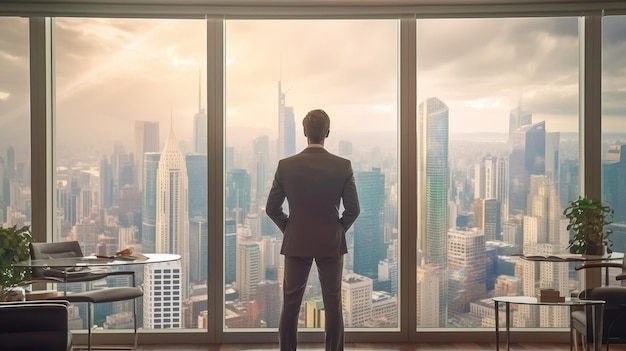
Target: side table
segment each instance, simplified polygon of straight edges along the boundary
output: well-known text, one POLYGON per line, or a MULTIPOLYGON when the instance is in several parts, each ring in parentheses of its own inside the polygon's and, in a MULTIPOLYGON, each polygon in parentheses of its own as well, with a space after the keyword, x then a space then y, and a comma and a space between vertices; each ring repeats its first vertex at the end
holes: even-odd
POLYGON ((499 309, 500 303, 505 303, 506 331, 506 350, 510 351, 510 304, 538 305, 545 305, 569 307, 570 317, 570 350, 573 350, 573 332, 571 329, 571 317, 572 307, 582 306, 585 307, 591 307, 592 315, 592 326, 594 351, 601 351, 602 329, 603 316, 605 301, 601 300, 591 300, 576 298, 567 298, 562 302, 549 302, 539 301, 538 298, 529 296, 501 296, 492 298, 495 304, 495 321, 496 343, 496 350, 499 351, 500 343, 499 318, 499 309))

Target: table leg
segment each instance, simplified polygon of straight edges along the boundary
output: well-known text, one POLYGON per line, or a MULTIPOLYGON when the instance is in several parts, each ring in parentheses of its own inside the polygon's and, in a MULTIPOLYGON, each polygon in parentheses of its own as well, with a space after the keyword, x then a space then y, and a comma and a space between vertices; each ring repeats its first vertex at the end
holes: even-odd
POLYGON ((505 302, 505 312, 506 324, 505 322, 506 328, 506 337, 507 351, 510 351, 510 304, 509 302, 505 302))
POLYGON ((603 320, 604 304, 595 304, 591 307, 592 309, 592 329, 594 341, 594 351, 601 351, 602 344, 603 324, 603 320))
POLYGON ((496 351, 499 351, 499 302, 497 301, 495 301, 495 323, 496 343, 496 351))

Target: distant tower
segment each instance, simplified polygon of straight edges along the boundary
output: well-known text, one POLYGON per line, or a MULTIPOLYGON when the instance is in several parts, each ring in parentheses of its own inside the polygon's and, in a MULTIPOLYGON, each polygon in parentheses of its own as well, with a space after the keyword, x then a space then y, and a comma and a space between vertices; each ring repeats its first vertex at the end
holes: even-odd
POLYGON ((250 199, 251 183, 250 176, 246 169, 232 169, 227 174, 225 194, 226 218, 234 218, 238 224, 243 224, 250 207, 250 199), (238 209, 239 216, 234 214, 236 209, 238 209))
POLYGON ((280 159, 294 155, 296 153, 295 140, 295 119, 293 107, 285 106, 285 93, 282 92, 281 81, 279 81, 278 84, 279 104, 278 109, 278 148, 277 153, 278 159, 280 159))
POLYGON ((142 249, 145 252, 156 252, 156 221, 157 217, 156 212, 157 174, 161 154, 156 152, 144 153, 143 162, 144 175, 143 178, 144 190, 141 196, 142 208, 142 223, 141 227, 142 249))
POLYGON ((529 193, 529 177, 532 175, 545 175, 545 154, 546 144, 545 121, 530 125, 525 125, 517 129, 510 135, 511 149, 511 153, 509 159, 509 209, 511 215, 521 215, 526 214, 527 197, 529 193))
POLYGON ((208 216, 208 183, 207 160, 207 154, 189 154, 185 156, 189 183, 189 202, 188 209, 190 218, 198 217, 207 218, 208 216))
POLYGON ((134 153, 135 169, 134 175, 135 185, 140 192, 143 191, 143 185, 142 181, 144 177, 143 172, 143 164, 144 154, 150 152, 160 152, 159 129, 159 122, 139 121, 135 121, 135 146, 134 153))
POLYGON ((509 133, 511 133, 518 129, 518 128, 523 126, 532 124, 532 113, 529 111, 523 111, 520 104, 519 106, 511 110, 510 114, 509 125, 509 133))
POLYGON ((272 170, 269 164, 270 160, 269 147, 269 137, 265 135, 254 138, 253 147, 254 158, 256 162, 256 177, 254 186, 256 190, 256 198, 265 201, 268 193, 268 183, 272 180, 271 175, 272 170))
MULTIPOLYGON (((425 200, 418 202, 418 218, 422 218, 418 226, 418 250, 423 259, 419 264, 436 266, 429 270, 429 274, 441 274, 436 280, 440 285, 439 290, 439 328, 447 325, 446 277, 447 267, 448 200, 449 179, 448 152, 448 131, 449 109, 442 101, 434 97, 421 102, 418 109, 418 149, 420 153, 418 160, 418 196, 425 200)), ((428 324, 432 321, 423 321, 428 324)))
POLYGON ((386 257, 386 248, 384 244, 383 216, 384 212, 384 202, 385 198, 384 189, 384 175, 379 168, 372 168, 372 171, 359 171, 355 172, 355 181, 357 188, 361 210, 361 214, 354 224, 354 245, 353 272, 372 279, 378 279, 378 263, 386 257))
POLYGON ((237 236, 236 223, 234 219, 226 219, 224 225, 224 275, 225 285, 232 284, 236 279, 236 271, 237 251, 236 247, 237 243, 237 236))
POLYGON ((190 219, 189 248, 189 271, 190 281, 194 283, 206 283, 208 274, 207 269, 208 262, 207 258, 208 246, 208 231, 206 218, 198 217, 190 219))
POLYGON ((200 72, 199 75, 198 112, 194 115, 193 134, 193 138, 194 152, 200 154, 207 154, 207 116, 206 109, 201 108, 201 83, 200 72))
POLYGON ((113 194, 114 186, 113 171, 111 163, 109 163, 106 157, 103 157, 100 162, 99 174, 100 180, 100 202, 99 206, 103 209, 108 209, 113 205, 113 201, 114 197, 113 194))

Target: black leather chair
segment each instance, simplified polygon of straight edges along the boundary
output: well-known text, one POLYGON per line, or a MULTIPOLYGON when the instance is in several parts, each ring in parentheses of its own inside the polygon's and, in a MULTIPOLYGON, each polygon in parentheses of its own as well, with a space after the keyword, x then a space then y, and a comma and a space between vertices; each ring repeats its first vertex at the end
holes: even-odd
POLYGON ((19 351, 24 350, 69 351, 72 347, 72 335, 68 328, 68 310, 69 302, 59 300, 55 301, 36 301, 4 302, 0 303, 0 349, 5 350, 19 351))
MULTIPOLYGON (((602 343, 605 344, 608 351, 610 344, 622 343, 626 343, 626 260, 620 261, 594 261, 586 262, 575 267, 575 270, 582 270, 594 268, 598 268, 602 270, 603 274, 603 278, 602 286, 584 290, 577 296, 584 298, 606 301, 603 317, 603 326, 602 343), (621 274, 616 275, 616 281, 621 283, 618 285, 610 285, 611 280, 609 272, 611 268, 621 269, 621 274)), ((590 322, 592 319, 590 311, 580 310, 572 312, 571 326, 576 346, 578 346, 577 337, 579 333, 582 337, 582 342, 586 350, 588 345, 594 341, 590 322)))
MULTIPOLYGON (((137 347, 137 306, 136 299, 144 295, 140 288, 135 286, 135 280, 134 271, 115 271, 98 267, 93 268, 87 267, 55 267, 51 268, 33 268, 32 277, 34 281, 45 281, 64 284, 64 295, 56 298, 66 300, 72 303, 88 303, 88 350, 92 350, 92 316, 93 304, 119 301, 132 300, 133 304, 134 342, 133 349, 137 347), (131 282, 129 287, 114 287, 91 290, 80 292, 67 292, 67 283, 83 283, 106 278, 115 275, 129 275, 131 282)), ((44 259, 74 257, 84 257, 82 250, 78 241, 65 241, 67 242, 35 243, 30 243, 30 253, 31 259, 44 259)))

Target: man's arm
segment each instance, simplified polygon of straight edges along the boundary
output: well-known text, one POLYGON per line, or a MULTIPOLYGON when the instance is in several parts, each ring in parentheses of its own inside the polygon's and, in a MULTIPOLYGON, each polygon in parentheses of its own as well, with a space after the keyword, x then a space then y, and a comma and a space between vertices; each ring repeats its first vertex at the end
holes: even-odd
POLYGON ((284 202, 286 196, 281 184, 278 179, 278 171, 277 171, 270 191, 267 199, 266 208, 266 213, 273 221, 284 234, 286 227, 288 218, 287 214, 283 210, 282 205, 284 202))
POLYGON ((345 183, 343 192, 342 197, 344 210, 341 217, 340 221, 346 231, 349 229, 357 218, 360 212, 360 208, 358 196, 355 182, 351 165, 349 165, 349 176, 345 183))

